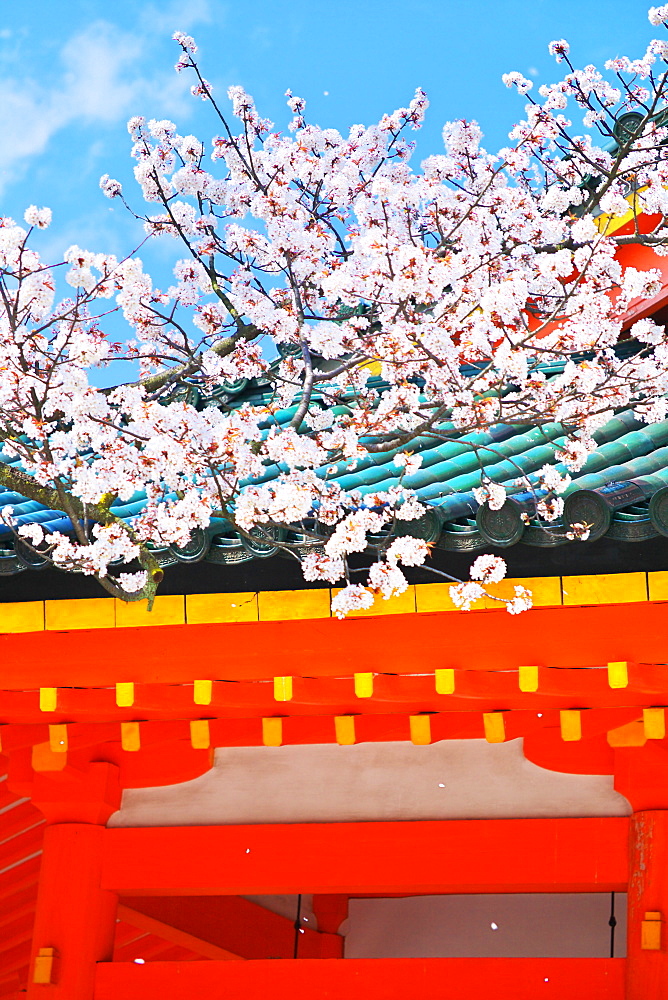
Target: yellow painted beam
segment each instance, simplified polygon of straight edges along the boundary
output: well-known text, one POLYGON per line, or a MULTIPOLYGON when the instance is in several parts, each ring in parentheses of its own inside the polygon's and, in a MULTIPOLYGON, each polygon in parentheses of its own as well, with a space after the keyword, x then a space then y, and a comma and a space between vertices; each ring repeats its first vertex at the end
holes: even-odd
POLYGON ((152 610, 148 612, 148 601, 125 602, 119 599, 115 599, 116 613, 116 626, 120 628, 129 627, 151 627, 169 625, 185 624, 186 620, 185 611, 185 597, 181 595, 166 595, 156 597, 152 610))
MULTIPOLYGON (((371 617, 388 615, 416 613, 416 594, 414 585, 410 585, 403 593, 387 599, 376 596, 373 605, 368 608, 360 609, 350 612, 347 618, 371 617)), ((331 592, 332 597, 336 596, 343 588, 333 588, 331 592)))
MULTIPOLYGON (((416 609, 418 613, 436 613, 445 611, 454 612, 458 609, 451 598, 450 594, 453 584, 441 583, 415 584, 415 591, 416 609)), ((484 607, 482 600, 475 606, 484 607)))
POLYGON ((42 631, 45 627, 45 609, 43 601, 14 602, 0 602, 0 634, 5 634, 42 631))
POLYGON ((114 628, 116 624, 115 605, 115 600, 111 598, 89 598, 85 599, 45 600, 45 626, 47 630, 62 631, 92 629, 114 628))
POLYGON ((188 624, 199 624, 237 622, 258 622, 258 595, 254 592, 240 592, 223 594, 198 594, 186 595, 186 620, 188 624))
MULTIPOLYGON (((119 600, 99 598, 0 603, 0 634, 50 630, 91 629, 170 625, 287 620, 329 617, 330 597, 340 591, 324 588, 316 590, 245 592, 226 594, 162 595, 156 598, 153 610, 149 614, 146 601, 127 603, 119 600)), ((668 572, 596 574, 589 576, 508 579, 490 587, 490 593, 511 597, 513 585, 519 584, 531 590, 535 607, 584 605, 668 600, 668 572)), ((403 594, 389 600, 376 600, 372 608, 353 613, 350 617, 458 611, 450 598, 451 584, 434 583, 411 586, 403 594)), ((483 598, 474 609, 503 609, 503 604, 483 598)))
POLYGON ((483 599, 485 608, 505 612, 506 604, 493 598, 496 597, 510 599, 515 597, 515 586, 521 586, 530 591, 534 607, 544 607, 561 606, 562 600, 561 577, 529 577, 527 578, 509 578, 494 584, 486 585, 487 596, 483 599))
POLYGON ((647 581, 647 574, 643 572, 636 573, 604 574, 589 576, 571 576, 562 578, 563 603, 566 606, 635 603, 648 600, 647 581))
POLYGON ((655 571, 647 573, 648 581, 648 592, 649 600, 660 602, 668 601, 668 571, 655 571))
POLYGON ((331 614, 330 605, 330 592, 328 588, 294 591, 263 591, 258 594, 258 615, 260 621, 295 620, 304 620, 324 618, 329 618, 331 614))
MULTIPOLYGON (((0 603, 0 634, 53 630, 95 629, 160 626, 167 625, 299 620, 330 617, 330 598, 339 592, 338 588, 288 591, 244 592, 225 594, 163 595, 157 597, 152 611, 148 612, 146 601, 128 603, 110 598, 96 598, 0 603)), ((490 586, 490 593, 510 597, 515 584, 531 590, 535 607, 616 604, 632 602, 668 600, 668 571, 578 576, 511 579, 490 586)), ((433 583, 411 586, 402 594, 389 600, 377 599, 371 608, 352 613, 349 617, 371 617, 395 614, 458 612, 450 597, 452 584, 433 583)), ((504 604, 484 597, 472 610, 504 610, 504 604)))

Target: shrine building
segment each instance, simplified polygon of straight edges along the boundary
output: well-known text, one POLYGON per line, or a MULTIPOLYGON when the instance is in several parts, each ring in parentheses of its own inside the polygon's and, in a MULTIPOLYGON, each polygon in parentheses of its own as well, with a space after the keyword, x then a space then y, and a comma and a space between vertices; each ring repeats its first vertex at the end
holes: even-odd
MULTIPOLYGON (((644 426, 629 409, 620 411, 597 433, 598 446, 568 491, 563 524, 549 529, 532 519, 520 494, 494 513, 471 500, 481 475, 470 449, 472 436, 444 444, 418 439, 423 468, 407 480, 429 511, 404 529, 431 542, 433 566, 462 577, 479 551, 504 555, 510 576, 468 613, 454 608, 449 586, 414 568, 406 593, 340 620, 331 615, 331 588, 305 585, 298 568, 265 538, 250 542, 216 521, 183 549, 155 550, 166 574, 153 610, 112 599, 88 578, 52 569, 5 530, 0 537, 0 992, 1 1000, 226 1000, 306 996, 355 1000, 484 1000, 666 1000, 668 990, 668 421, 644 426), (514 617, 492 595, 509 595, 517 582, 533 591, 533 609, 514 617), (586 543, 567 539, 567 524, 585 520, 592 527, 586 543)), ((496 426, 474 438, 491 480, 508 483, 550 462, 565 431, 556 424, 532 429, 496 426)), ((389 458, 338 470, 341 485, 363 492, 389 488, 400 473, 389 458)), ((668 308, 668 261, 638 247, 623 247, 624 262, 664 268, 665 285, 655 298, 630 310, 627 324, 650 314, 661 323, 668 308)), ((0 508, 11 503, 18 521, 67 530, 62 514, 0 491, 0 508)), ((220 390, 225 403, 262 400, 263 385, 248 382, 220 390)), ((140 495, 114 511, 130 520, 144 502, 140 495)), ((308 547, 296 530, 290 541, 308 547)))

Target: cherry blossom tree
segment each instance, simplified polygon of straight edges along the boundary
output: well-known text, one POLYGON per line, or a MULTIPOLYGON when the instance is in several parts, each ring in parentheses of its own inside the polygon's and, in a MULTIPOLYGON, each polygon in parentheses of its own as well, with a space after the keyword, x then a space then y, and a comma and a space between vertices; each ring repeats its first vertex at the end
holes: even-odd
MULTIPOLYGON (((20 543, 59 566, 95 576, 107 591, 126 600, 153 598, 162 576, 154 550, 164 544, 183 546, 216 518, 251 541, 270 541, 301 561, 305 579, 342 585, 333 608, 340 615, 407 588, 402 566, 429 565, 429 546, 409 529, 426 512, 408 483, 421 462, 416 442, 462 440, 476 453, 476 433, 496 424, 537 426, 560 421, 567 441, 532 479, 493 483, 482 468, 476 502, 500 508, 510 488, 534 491, 537 514, 547 524, 559 518, 569 480, 596 447, 593 434, 620 407, 631 407, 647 423, 665 419, 668 382, 668 344, 664 328, 645 318, 631 328, 638 351, 616 352, 629 303, 657 292, 660 272, 623 268, 616 256, 624 243, 645 244, 657 255, 668 255, 668 41, 653 40, 644 55, 576 69, 563 39, 549 46, 565 75, 533 95, 532 82, 513 72, 503 77, 528 103, 505 148, 490 155, 476 122, 450 121, 443 129, 444 150, 415 165, 410 133, 420 128, 429 102, 419 89, 408 106, 347 134, 308 123, 304 99, 286 94, 292 119, 285 134, 259 115, 252 98, 236 86, 223 101, 201 74, 192 37, 175 33, 181 54, 175 70, 193 74, 192 94, 208 103, 217 133, 209 146, 167 121, 129 121, 136 177, 147 212, 105 174, 102 193, 123 202, 143 227, 142 240, 172 240, 175 248, 174 285, 156 288, 135 250, 122 260, 72 245, 57 264, 44 262, 30 244, 33 231, 50 225, 50 209, 27 208, 24 225, 0 218, 0 485, 66 515, 72 528, 47 532, 38 524, 17 525, 11 503, 1 513, 20 543), (362 497, 336 483, 341 471, 391 455, 400 473, 397 488, 362 497), (262 403, 197 407, 192 396, 244 379, 264 379, 272 390, 262 403), (137 381, 102 390, 91 384, 91 372, 120 358, 137 362, 137 381), (103 331, 107 315, 122 312, 130 339, 115 341, 103 331), (372 550, 367 576, 352 578, 347 557, 372 550), (114 510, 137 494, 147 497, 142 510, 127 521, 114 510), (630 212, 634 223, 620 235, 614 221, 630 212), (562 361, 561 374, 547 376, 545 361, 562 361), (371 374, 382 376, 382 389, 370 385, 371 374), (300 545, 291 540, 285 529, 299 530, 300 545)), ((497 556, 480 556, 453 594, 465 608, 506 571, 497 556)), ((650 9, 649 20, 659 28, 668 22, 668 5, 650 9)), ((530 596, 519 587, 508 611, 530 607, 530 596)))

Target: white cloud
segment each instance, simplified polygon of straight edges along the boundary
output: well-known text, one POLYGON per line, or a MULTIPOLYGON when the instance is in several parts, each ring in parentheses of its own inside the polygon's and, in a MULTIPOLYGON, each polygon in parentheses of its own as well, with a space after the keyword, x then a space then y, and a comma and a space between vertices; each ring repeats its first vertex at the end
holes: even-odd
POLYGON ((136 114, 187 116, 191 111, 187 80, 174 74, 170 63, 155 57, 155 49, 168 38, 176 26, 187 29, 211 19, 209 0, 178 1, 158 8, 144 8, 137 31, 123 30, 104 20, 93 22, 67 40, 60 52, 60 62, 48 81, 6 76, 0 80, 0 190, 15 179, 25 168, 29 159, 44 152, 53 136, 67 126, 78 123, 110 125, 136 114))
POLYGON ((106 22, 96 22, 77 34, 66 43, 62 51, 62 58, 66 68, 61 85, 53 96, 57 113, 64 122, 77 118, 108 122, 116 120, 126 113, 136 93, 137 83, 133 70, 140 58, 142 49, 140 41, 133 35, 123 32, 106 22))
MULTIPOLYGON (((172 34, 175 30, 190 31, 198 24, 208 24, 214 20, 209 0, 173 0, 169 3, 151 4, 144 7, 141 14, 141 21, 147 30, 172 34)), ((216 11, 216 20, 218 24, 224 11, 218 3, 216 11)))

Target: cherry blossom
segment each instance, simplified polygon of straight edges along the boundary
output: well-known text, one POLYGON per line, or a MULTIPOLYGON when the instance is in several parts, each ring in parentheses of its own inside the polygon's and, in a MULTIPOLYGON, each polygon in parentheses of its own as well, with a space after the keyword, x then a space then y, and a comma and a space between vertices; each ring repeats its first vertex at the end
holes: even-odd
MULTIPOLYGON (((50 209, 28 206, 22 223, 0 218, 0 485, 64 515, 58 532, 18 523, 10 505, 1 514, 18 542, 56 565, 95 576, 108 591, 127 600, 153 598, 163 573, 156 551, 185 547, 210 527, 300 562, 306 580, 341 585, 331 607, 340 616, 399 594, 409 585, 405 567, 431 569, 431 545, 419 537, 421 523, 439 507, 419 494, 425 447, 455 442, 469 473, 478 476, 470 501, 498 511, 517 490, 533 497, 535 516, 559 528, 565 490, 597 447, 596 433, 618 408, 630 408, 647 424, 666 418, 668 343, 663 325, 645 317, 629 329, 636 351, 618 351, 631 308, 661 288, 660 256, 668 254, 668 125, 666 118, 668 43, 656 38, 638 58, 617 55, 602 68, 577 65, 565 39, 549 43, 561 77, 535 90, 512 68, 502 81, 519 92, 524 108, 501 151, 488 152, 476 121, 451 121, 443 127, 443 147, 417 162, 412 134, 423 124, 429 100, 419 87, 402 108, 344 131, 312 124, 305 99, 288 92, 286 122, 263 119, 250 95, 238 85, 219 97, 200 72, 194 39, 177 31, 178 71, 191 74, 192 94, 205 100, 213 121, 209 137, 181 133, 175 121, 134 116, 127 125, 138 193, 130 195, 107 173, 100 180, 102 195, 119 200, 138 221, 137 247, 120 259, 84 245, 69 246, 56 261, 41 260, 32 233, 51 224, 50 209), (488 472, 496 460, 484 432, 498 426, 560 428, 551 438, 552 457, 538 469, 511 479, 488 472), (160 240, 172 258, 173 278, 160 288, 143 267, 140 244, 160 240), (90 374, 120 359, 136 364, 136 381, 101 391, 90 374), (396 471, 395 485, 356 489, 347 477, 387 459, 396 471), (619 247, 642 242, 656 257, 656 268, 623 267, 619 247), (127 324, 127 335, 115 341, 105 328, 114 311, 127 324)), ((457 607, 472 607, 506 573, 502 559, 481 555, 451 593, 457 607)), ((528 591, 500 599, 514 615, 531 606, 528 591)), ((668 23, 668 4, 648 11, 653 26, 668 23)), ((579 523, 563 534, 586 539, 591 526, 579 523)))
POLYGON ((29 226, 33 226, 42 229, 48 228, 52 219, 52 214, 51 209, 47 208, 38 209, 36 206, 32 205, 24 212, 24 219, 29 226))
POLYGON ((495 583, 499 582, 504 578, 506 571, 506 565, 503 559, 497 556, 491 555, 481 555, 476 558, 472 566, 470 571, 472 579, 485 583, 495 583))

